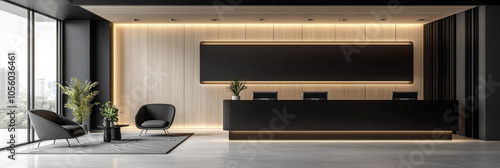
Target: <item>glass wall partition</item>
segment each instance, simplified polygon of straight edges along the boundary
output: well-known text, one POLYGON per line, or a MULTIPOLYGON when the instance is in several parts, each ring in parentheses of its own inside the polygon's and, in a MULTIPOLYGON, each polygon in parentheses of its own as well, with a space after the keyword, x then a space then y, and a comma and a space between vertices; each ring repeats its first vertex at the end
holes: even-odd
MULTIPOLYGON (((31 126, 27 113, 28 109, 44 109, 56 112, 59 106, 58 95, 59 91, 57 84, 59 77, 58 71, 60 52, 58 53, 60 41, 60 21, 43 15, 22 7, 17 6, 4 1, 0 1, 0 140, 3 142, 14 142, 16 146, 23 143, 32 142, 37 139, 31 126), (10 138, 12 134, 15 138, 10 138)), ((12 144, 6 143, 1 143, 0 149, 6 149, 12 144)))

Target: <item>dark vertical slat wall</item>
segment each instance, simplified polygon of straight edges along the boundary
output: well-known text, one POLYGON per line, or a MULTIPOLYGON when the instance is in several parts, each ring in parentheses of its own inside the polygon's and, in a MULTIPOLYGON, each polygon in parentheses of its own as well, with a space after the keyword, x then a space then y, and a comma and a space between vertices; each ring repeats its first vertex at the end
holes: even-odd
POLYGON ((456 57, 455 52, 456 48, 455 31, 456 27, 455 22, 455 16, 452 16, 424 25, 424 100, 455 100, 455 72, 456 74, 455 65, 455 61, 456 57))
POLYGON ((465 113, 465 136, 473 138, 479 138, 479 124, 478 120, 479 114, 478 108, 479 106, 478 101, 479 103, 478 92, 478 86, 479 82, 478 79, 479 71, 478 67, 479 49, 479 12, 478 8, 474 8, 465 12, 465 78, 465 101, 464 105, 465 113))

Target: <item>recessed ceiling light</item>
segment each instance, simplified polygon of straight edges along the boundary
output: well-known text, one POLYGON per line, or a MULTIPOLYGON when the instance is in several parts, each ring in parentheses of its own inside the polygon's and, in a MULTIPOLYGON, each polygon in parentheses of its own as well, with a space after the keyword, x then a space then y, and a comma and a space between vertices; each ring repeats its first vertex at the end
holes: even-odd
POLYGON ((172 18, 170 18, 169 21, 178 21, 176 19, 172 18))
POLYGON ((310 18, 306 18, 305 21, 313 21, 315 19, 310 18))
POLYGON ((260 18, 258 18, 257 21, 264 21, 264 19, 260 18))
POLYGON ((342 19, 339 20, 341 21, 347 21, 347 19, 346 18, 342 18, 342 19))
POLYGON ((218 19, 210 19, 215 22, 220 20, 218 19))
POLYGON ((416 21, 425 21, 425 19, 419 19, 416 21))
POLYGON ((379 21, 386 21, 388 19, 384 18, 380 18, 379 21))
POLYGON ((133 18, 132 21, 139 21, 139 19, 133 18))

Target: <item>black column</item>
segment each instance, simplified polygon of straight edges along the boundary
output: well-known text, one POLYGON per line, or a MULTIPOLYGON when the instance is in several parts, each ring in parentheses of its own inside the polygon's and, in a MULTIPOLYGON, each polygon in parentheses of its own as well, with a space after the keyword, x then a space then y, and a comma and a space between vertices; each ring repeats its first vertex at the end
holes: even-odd
POLYGON ((465 103, 464 107, 465 111, 465 136, 473 138, 479 138, 479 122, 478 120, 479 116, 478 107, 479 109, 478 86, 479 83, 478 78, 478 72, 479 44, 479 19, 478 8, 474 8, 465 12, 465 103))
MULTIPOLYGON (((98 96, 93 100, 102 104, 110 100, 111 96, 111 34, 111 29, 110 22, 93 22, 92 27, 91 40, 92 54, 90 57, 90 81, 99 81, 99 85, 95 88, 100 91, 99 92, 98 96)), ((100 105, 98 106, 94 106, 93 111, 90 118, 90 129, 93 130, 98 129, 97 126, 103 124, 103 116, 100 114, 99 109, 100 105)))
MULTIPOLYGON (((98 96, 94 99, 94 102, 104 103, 110 100, 111 92, 111 66, 110 62, 111 54, 111 33, 110 22, 104 21, 78 20, 66 20, 64 23, 64 30, 63 81, 69 81, 71 77, 76 77, 82 80, 96 81, 100 83, 96 88, 99 92, 98 96)), ((98 110, 100 106, 94 106, 90 119, 89 125, 91 130, 96 129, 98 125, 102 123, 102 117, 98 110)), ((68 109, 64 109, 64 115, 68 118, 73 119, 72 111, 68 109)), ((64 97, 63 104, 67 101, 66 95, 64 97)))

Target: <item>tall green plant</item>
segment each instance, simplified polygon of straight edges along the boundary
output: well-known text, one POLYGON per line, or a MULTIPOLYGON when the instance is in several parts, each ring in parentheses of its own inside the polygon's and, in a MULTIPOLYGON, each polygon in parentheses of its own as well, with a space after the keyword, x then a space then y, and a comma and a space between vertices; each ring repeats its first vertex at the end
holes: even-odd
POLYGON ((239 96, 240 92, 248 88, 245 84, 246 84, 246 82, 240 81, 236 78, 234 78, 230 83, 230 84, 226 89, 234 94, 234 96, 239 96))
POLYGON ((77 78, 73 77, 69 82, 66 82, 67 86, 64 86, 58 83, 59 87, 62 89, 62 93, 69 97, 68 102, 64 106, 69 109, 73 110, 74 121, 81 125, 82 123, 90 117, 91 111, 93 106, 99 103, 92 103, 92 100, 98 95, 99 91, 92 91, 93 88, 98 85, 98 82, 93 82, 87 81, 83 82, 77 78))

